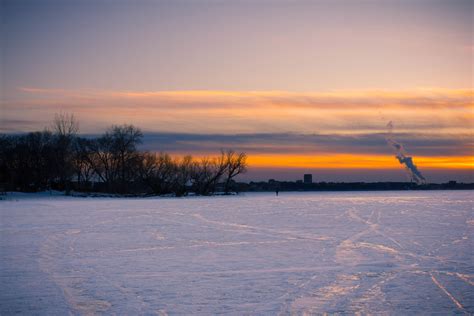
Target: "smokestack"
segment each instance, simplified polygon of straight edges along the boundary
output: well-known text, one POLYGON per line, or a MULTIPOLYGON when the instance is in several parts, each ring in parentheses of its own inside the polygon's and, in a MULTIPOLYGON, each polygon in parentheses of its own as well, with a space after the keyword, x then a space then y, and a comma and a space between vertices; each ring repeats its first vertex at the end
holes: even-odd
POLYGON ((387 144, 395 151, 396 157, 400 164, 404 165, 412 181, 418 184, 422 184, 426 183, 426 180, 417 167, 413 162, 413 158, 407 155, 403 147, 403 145, 394 140, 392 135, 393 129, 393 124, 391 120, 387 125, 388 130, 388 134, 386 138, 387 144))

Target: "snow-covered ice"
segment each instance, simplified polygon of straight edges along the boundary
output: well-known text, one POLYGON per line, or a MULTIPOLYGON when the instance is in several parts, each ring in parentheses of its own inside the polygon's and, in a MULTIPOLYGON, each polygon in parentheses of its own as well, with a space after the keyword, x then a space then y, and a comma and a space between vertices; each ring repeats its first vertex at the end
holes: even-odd
POLYGON ((255 315, 341 313, 404 314, 433 314, 474 313, 474 232, 473 195, 471 191, 298 193, 281 193, 278 197, 268 193, 221 197, 123 199, 119 198, 80 198, 40 195, 14 195, 0 202, 0 314, 113 314, 126 315, 250 314, 255 315))

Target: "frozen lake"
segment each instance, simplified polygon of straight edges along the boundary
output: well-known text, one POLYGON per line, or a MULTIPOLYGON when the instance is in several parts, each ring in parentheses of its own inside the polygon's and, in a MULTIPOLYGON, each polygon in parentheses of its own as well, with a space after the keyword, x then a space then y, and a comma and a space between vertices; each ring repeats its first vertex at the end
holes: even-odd
POLYGON ((22 195, 0 202, 0 314, 43 314, 47 315, 84 314, 173 315, 250 314, 255 315, 341 313, 405 314, 426 313, 439 314, 474 313, 474 233, 473 191, 439 191, 413 192, 282 193, 277 197, 272 194, 247 194, 235 197, 118 199, 106 198, 75 198, 22 195))

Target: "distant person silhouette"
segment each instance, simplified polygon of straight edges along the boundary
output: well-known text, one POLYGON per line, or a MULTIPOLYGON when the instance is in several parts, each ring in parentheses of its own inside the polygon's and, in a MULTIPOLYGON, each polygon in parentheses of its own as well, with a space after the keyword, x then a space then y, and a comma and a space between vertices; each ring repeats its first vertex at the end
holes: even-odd
POLYGON ((279 190, 278 189, 274 192, 276 192, 276 196, 280 195, 279 194, 279 190))

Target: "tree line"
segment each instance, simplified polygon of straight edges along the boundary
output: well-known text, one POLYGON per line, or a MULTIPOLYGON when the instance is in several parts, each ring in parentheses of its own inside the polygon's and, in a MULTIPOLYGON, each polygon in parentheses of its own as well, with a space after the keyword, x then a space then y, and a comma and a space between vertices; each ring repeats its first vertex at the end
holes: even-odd
POLYGON ((53 189, 62 191, 101 192, 123 194, 152 194, 157 195, 172 194, 176 196, 184 196, 191 192, 200 195, 210 195, 218 191, 229 193, 236 190, 234 178, 247 170, 246 154, 228 150, 221 150, 220 154, 214 157, 207 157, 196 159, 190 156, 172 157, 168 154, 141 151, 137 148, 142 142, 143 134, 140 129, 132 125, 112 125, 100 137, 92 138, 78 136, 79 126, 73 115, 61 113, 55 115, 51 128, 22 135, 0 135, 0 182, 4 190, 14 190, 28 192, 33 192, 53 189))

